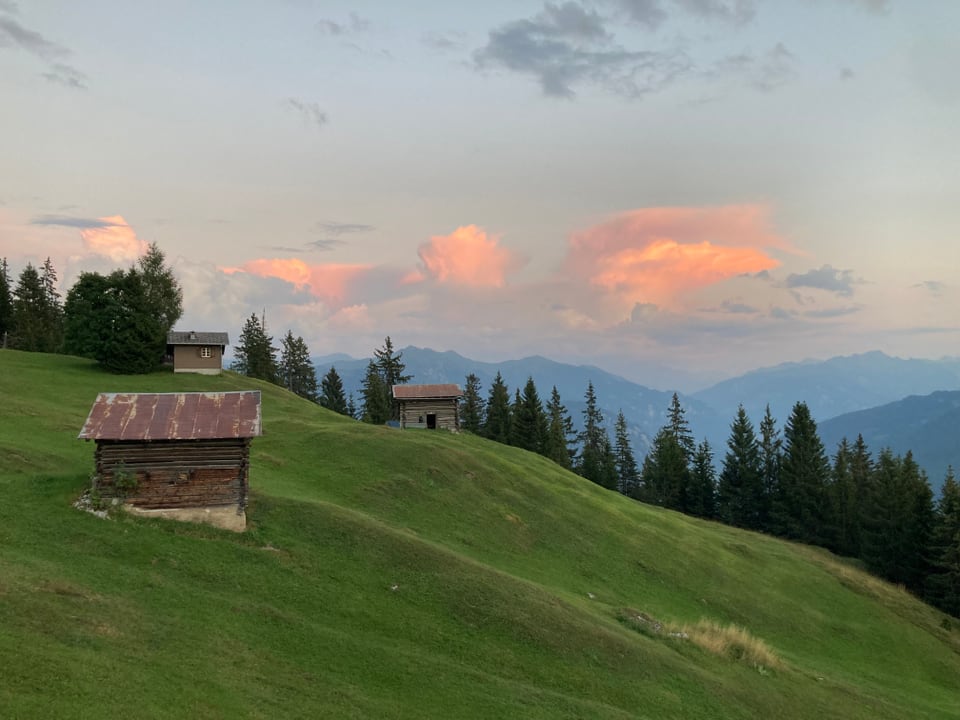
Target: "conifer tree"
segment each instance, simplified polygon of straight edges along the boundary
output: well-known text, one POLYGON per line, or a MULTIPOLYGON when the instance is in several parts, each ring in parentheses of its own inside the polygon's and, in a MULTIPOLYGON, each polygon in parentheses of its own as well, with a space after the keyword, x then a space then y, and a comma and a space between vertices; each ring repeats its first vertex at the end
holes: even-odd
POLYGON ((519 388, 516 388, 514 398, 510 406, 510 421, 508 439, 508 443, 515 446, 515 434, 517 430, 517 420, 522 402, 522 400, 519 388))
POLYGON ((98 273, 83 272, 68 292, 64 306, 65 328, 64 344, 66 353, 73 355, 95 359, 101 354, 101 345, 112 331, 115 300, 114 289, 110 279, 98 273))
POLYGON ((542 454, 544 449, 544 441, 547 431, 546 419, 540 397, 532 377, 528 377, 522 395, 519 395, 519 403, 513 417, 513 431, 511 439, 511 444, 530 451, 542 454))
POLYGON ((382 425, 392 418, 392 397, 390 396, 379 367, 372 359, 368 364, 365 375, 362 381, 362 421, 378 425, 382 425))
POLYGON ((350 393, 347 400, 347 410, 346 414, 350 417, 356 420, 360 420, 361 419, 359 411, 356 404, 355 398, 353 393, 350 393))
POLYGON ((615 426, 615 435, 614 452, 618 482, 617 489, 621 494, 632 496, 637 490, 639 482, 639 471, 631 445, 629 437, 629 431, 625 417, 621 409, 618 414, 615 426))
POLYGON ((551 397, 546 409, 547 419, 547 433, 545 438, 543 454, 566 469, 572 469, 575 450, 571 447, 575 439, 575 434, 572 420, 567 409, 562 402, 560 394, 554 384, 551 393, 551 397))
POLYGON ((797 401, 785 428, 785 448, 780 473, 780 481, 772 508, 772 523, 775 532, 781 536, 810 544, 824 545, 827 498, 826 491, 830 468, 816 425, 806 404, 797 401))
POLYGON ((746 413, 744 407, 740 404, 727 442, 728 448, 717 485, 717 515, 723 522, 738 527, 756 530, 761 529, 764 499, 761 457, 753 426, 746 413))
POLYGON ((266 332, 265 324, 254 312, 246 321, 241 332, 239 343, 235 347, 235 358, 232 368, 243 375, 271 382, 276 384, 278 373, 276 354, 276 350, 272 345, 273 339, 266 332))
POLYGON ((13 300, 10 282, 9 268, 6 257, 0 259, 0 348, 7 347, 9 335, 12 330, 13 312, 13 300))
POLYGON ((690 470, 685 452, 678 443, 675 435, 668 426, 664 426, 658 432, 653 441, 651 449, 645 458, 641 470, 641 486, 639 499, 649 503, 679 510, 687 501, 687 490, 690 485, 690 470))
POLYGON ((146 303, 157 321, 164 344, 168 333, 183 314, 182 304, 183 296, 182 289, 171 268, 167 267, 165 255, 154 241, 149 245, 146 253, 138 259, 138 267, 142 280, 146 303))
POLYGON ((321 406, 340 414, 355 416, 355 408, 352 412, 349 406, 353 404, 353 397, 351 393, 349 401, 345 398, 342 380, 333 365, 321 380, 321 391, 319 402, 321 406))
POLYGON ((782 440, 768 403, 763 419, 760 424, 760 434, 759 445, 761 472, 761 479, 763 491, 763 502, 761 510, 761 528, 766 531, 771 531, 771 506, 779 484, 779 478, 782 461, 782 440))
POLYGON ((41 276, 32 264, 28 263, 21 273, 13 295, 12 317, 13 333, 13 346, 21 350, 35 352, 48 352, 49 345, 47 333, 47 296, 41 276))
POLYGON ((697 447, 690 470, 691 476, 689 498, 687 504, 687 510, 691 515, 710 519, 716 517, 716 473, 713 462, 713 451, 708 441, 704 439, 697 447))
POLYGON ((317 398, 317 386, 316 371, 310 358, 309 349, 301 336, 294 337, 289 329, 287 334, 281 341, 281 352, 278 373, 280 382, 285 388, 306 399, 316 402, 317 398))
POLYGON ((47 257, 42 267, 41 278, 44 294, 44 328, 46 352, 61 352, 63 348, 63 326, 64 320, 63 305, 61 301, 61 295, 57 289, 58 277, 50 258, 47 257))
POLYGON ((853 449, 845 436, 838 447, 833 462, 829 492, 830 511, 829 515, 833 523, 831 535, 833 540, 831 549, 842 555, 855 558, 859 552, 859 530, 862 512, 860 504, 859 491, 854 479, 853 468, 853 449))
POLYGON ((685 416, 685 410, 681 405, 677 393, 673 393, 670 407, 668 413, 668 421, 667 425, 677 444, 683 452, 689 464, 695 452, 696 443, 685 416))
POLYGON ((460 411, 461 429, 478 434, 482 427, 484 412, 484 403, 480 393, 480 380, 476 374, 471 373, 466 376, 464 390, 464 396, 460 411))
POLYGON ((960 617, 960 487, 954 475, 953 468, 949 466, 947 472, 936 509, 936 513, 931 543, 931 553, 932 567, 925 584, 925 597, 938 608, 956 617, 960 617))
POLYGON ((374 350, 374 363, 380 374, 382 388, 384 395, 383 401, 389 409, 389 419, 395 420, 399 419, 399 404, 393 401, 392 386, 408 383, 414 376, 405 374, 406 365, 402 360, 402 352, 395 352, 390 336, 386 336, 383 347, 374 350))
POLYGON ((602 413, 598 407, 594 387, 591 380, 584 395, 586 406, 583 411, 584 425, 579 437, 580 453, 577 473, 589 480, 610 489, 616 489, 616 473, 609 474, 608 455, 612 457, 612 447, 603 423, 602 413))
POLYGON ((486 414, 482 432, 484 437, 502 443, 509 443, 511 426, 509 390, 502 377, 499 370, 491 385, 486 406, 486 414))

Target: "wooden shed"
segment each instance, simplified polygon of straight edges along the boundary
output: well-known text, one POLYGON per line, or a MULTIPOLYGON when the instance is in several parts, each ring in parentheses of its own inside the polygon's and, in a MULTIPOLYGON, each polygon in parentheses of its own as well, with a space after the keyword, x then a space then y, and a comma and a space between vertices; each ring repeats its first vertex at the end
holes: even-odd
POLYGON ((259 391, 231 392, 151 393, 102 393, 98 396, 78 437, 96 442, 95 461, 95 488, 102 497, 119 499, 132 511, 208 522, 237 530, 244 530, 249 478, 249 449, 252 438, 261 435, 261 400, 259 391))
POLYGON ((392 390, 393 397, 399 408, 400 428, 446 429, 459 432, 459 401, 463 394, 458 384, 426 384, 424 385, 393 385, 392 390))
POLYGON ((229 343, 228 333, 223 332, 169 331, 167 338, 167 348, 166 353, 168 361, 172 363, 175 373, 221 374, 222 365, 225 348, 229 343))

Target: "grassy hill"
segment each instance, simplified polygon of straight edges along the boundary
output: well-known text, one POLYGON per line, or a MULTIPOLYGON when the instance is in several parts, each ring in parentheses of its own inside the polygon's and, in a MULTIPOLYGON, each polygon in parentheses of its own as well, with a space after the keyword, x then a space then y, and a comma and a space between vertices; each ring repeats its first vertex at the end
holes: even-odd
POLYGON ((538 457, 467 435, 390 430, 356 424, 275 388, 229 374, 215 379, 160 373, 143 377, 108 376, 83 360, 1 351, 0 361, 0 717, 18 717, 659 718, 960 718, 960 624, 829 554, 639 504, 594 486, 538 457), (94 446, 74 439, 97 392, 250 389, 263 389, 264 437, 254 440, 248 532, 238 535, 203 526, 123 517, 103 521, 70 505, 87 484, 94 446))

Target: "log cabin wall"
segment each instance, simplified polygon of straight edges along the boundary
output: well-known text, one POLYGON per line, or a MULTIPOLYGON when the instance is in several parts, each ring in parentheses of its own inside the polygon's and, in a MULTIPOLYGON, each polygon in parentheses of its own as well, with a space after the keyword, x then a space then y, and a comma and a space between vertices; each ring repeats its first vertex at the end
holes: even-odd
POLYGON ((236 505, 239 513, 245 509, 247 495, 250 438, 234 439, 142 442, 98 440, 95 458, 99 492, 105 497, 117 496, 115 483, 118 467, 136 479, 136 487, 126 495, 125 502, 144 509, 236 505))
POLYGON ((427 415, 432 414, 436 416, 436 429, 459 431, 458 398, 434 398, 432 399, 411 399, 399 401, 400 409, 400 422, 401 428, 427 428, 427 415))

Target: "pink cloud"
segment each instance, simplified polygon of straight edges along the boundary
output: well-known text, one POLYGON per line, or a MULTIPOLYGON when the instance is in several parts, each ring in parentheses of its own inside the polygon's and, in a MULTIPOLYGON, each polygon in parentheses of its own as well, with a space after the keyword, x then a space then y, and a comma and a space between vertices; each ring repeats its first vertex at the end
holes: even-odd
MULTIPOLYGON (((504 287, 507 274, 519 268, 523 261, 519 255, 499 245, 497 236, 488 236, 486 232, 474 225, 458 227, 451 235, 431 237, 430 241, 419 246, 418 252, 423 268, 423 275, 441 282, 470 287, 504 287)), ((416 277, 411 275, 408 280, 415 281, 416 277)))
POLYGON ((651 302, 668 306, 676 304, 682 295, 744 273, 753 273, 777 267, 780 263, 765 252, 769 247, 790 251, 790 245, 771 228, 768 209, 760 204, 697 208, 672 207, 640 209, 624 213, 572 236, 564 268, 568 275, 586 280, 591 284, 617 296, 625 306, 631 307, 638 302, 651 302))
POLYGON ((135 260, 147 251, 147 243, 139 238, 123 217, 119 215, 99 218, 104 227, 88 228, 82 229, 80 233, 85 247, 89 252, 108 257, 115 262, 127 262, 135 260))
POLYGON ((264 277, 275 277, 291 283, 299 289, 305 289, 313 295, 329 305, 339 307, 346 302, 352 285, 363 275, 372 269, 372 265, 358 264, 310 264, 295 258, 283 259, 256 259, 243 264, 238 268, 221 268, 221 272, 230 273, 241 271, 264 277))

